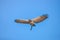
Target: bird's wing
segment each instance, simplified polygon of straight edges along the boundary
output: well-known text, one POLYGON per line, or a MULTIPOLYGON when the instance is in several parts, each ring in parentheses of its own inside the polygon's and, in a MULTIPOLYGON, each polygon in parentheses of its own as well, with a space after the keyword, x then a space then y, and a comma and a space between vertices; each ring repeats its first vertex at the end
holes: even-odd
POLYGON ((16 19, 15 22, 18 23, 28 24, 29 22, 30 21, 24 20, 22 20, 16 19))
POLYGON ((33 22, 38 23, 42 21, 48 17, 47 13, 46 15, 43 15, 36 18, 32 19, 33 22))

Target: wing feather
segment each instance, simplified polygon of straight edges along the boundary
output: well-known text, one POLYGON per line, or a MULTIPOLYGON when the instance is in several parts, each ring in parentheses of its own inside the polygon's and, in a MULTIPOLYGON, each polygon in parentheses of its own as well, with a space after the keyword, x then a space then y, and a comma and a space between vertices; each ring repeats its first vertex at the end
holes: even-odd
POLYGON ((32 21, 36 23, 40 22, 44 20, 48 17, 47 15, 44 15, 40 16, 36 18, 35 17, 32 21))
POLYGON ((28 24, 29 22, 30 21, 24 20, 22 20, 16 19, 15 22, 18 23, 28 24))

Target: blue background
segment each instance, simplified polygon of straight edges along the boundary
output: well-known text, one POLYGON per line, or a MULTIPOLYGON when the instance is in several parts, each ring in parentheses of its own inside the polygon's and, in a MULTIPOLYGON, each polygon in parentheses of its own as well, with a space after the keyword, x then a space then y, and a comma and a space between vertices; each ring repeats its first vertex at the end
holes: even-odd
POLYGON ((60 0, 0 0, 0 40, 60 40, 60 2, 59 4, 60 0), (36 28, 35 26, 31 32, 30 29, 30 25, 26 24, 27 25, 23 24, 18 24, 13 21, 16 19, 31 19, 36 17, 39 16, 43 15, 44 14, 48 14, 48 19, 47 19, 40 23, 36 24, 36 28))

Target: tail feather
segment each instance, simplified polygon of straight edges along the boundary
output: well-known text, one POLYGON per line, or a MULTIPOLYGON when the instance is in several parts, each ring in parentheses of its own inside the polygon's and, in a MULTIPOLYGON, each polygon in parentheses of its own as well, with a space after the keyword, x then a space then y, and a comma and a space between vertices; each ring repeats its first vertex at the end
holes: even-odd
POLYGON ((32 30, 33 26, 35 27, 36 25, 35 24, 31 26, 30 30, 32 30))
POLYGON ((30 29, 31 31, 32 29, 32 25, 30 29))

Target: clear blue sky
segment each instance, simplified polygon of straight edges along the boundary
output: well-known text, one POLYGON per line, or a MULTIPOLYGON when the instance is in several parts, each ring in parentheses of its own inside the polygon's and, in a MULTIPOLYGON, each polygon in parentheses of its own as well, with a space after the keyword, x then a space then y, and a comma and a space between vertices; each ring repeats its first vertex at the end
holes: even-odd
POLYGON ((60 5, 59 0, 0 0, 0 40, 60 40, 60 5), (49 16, 47 17, 49 18, 44 21, 40 23, 36 24, 36 28, 35 26, 31 32, 30 30, 30 25, 25 24, 27 25, 23 24, 18 24, 13 21, 16 19, 31 19, 36 17, 39 16, 43 15, 44 14, 48 14, 49 16))

